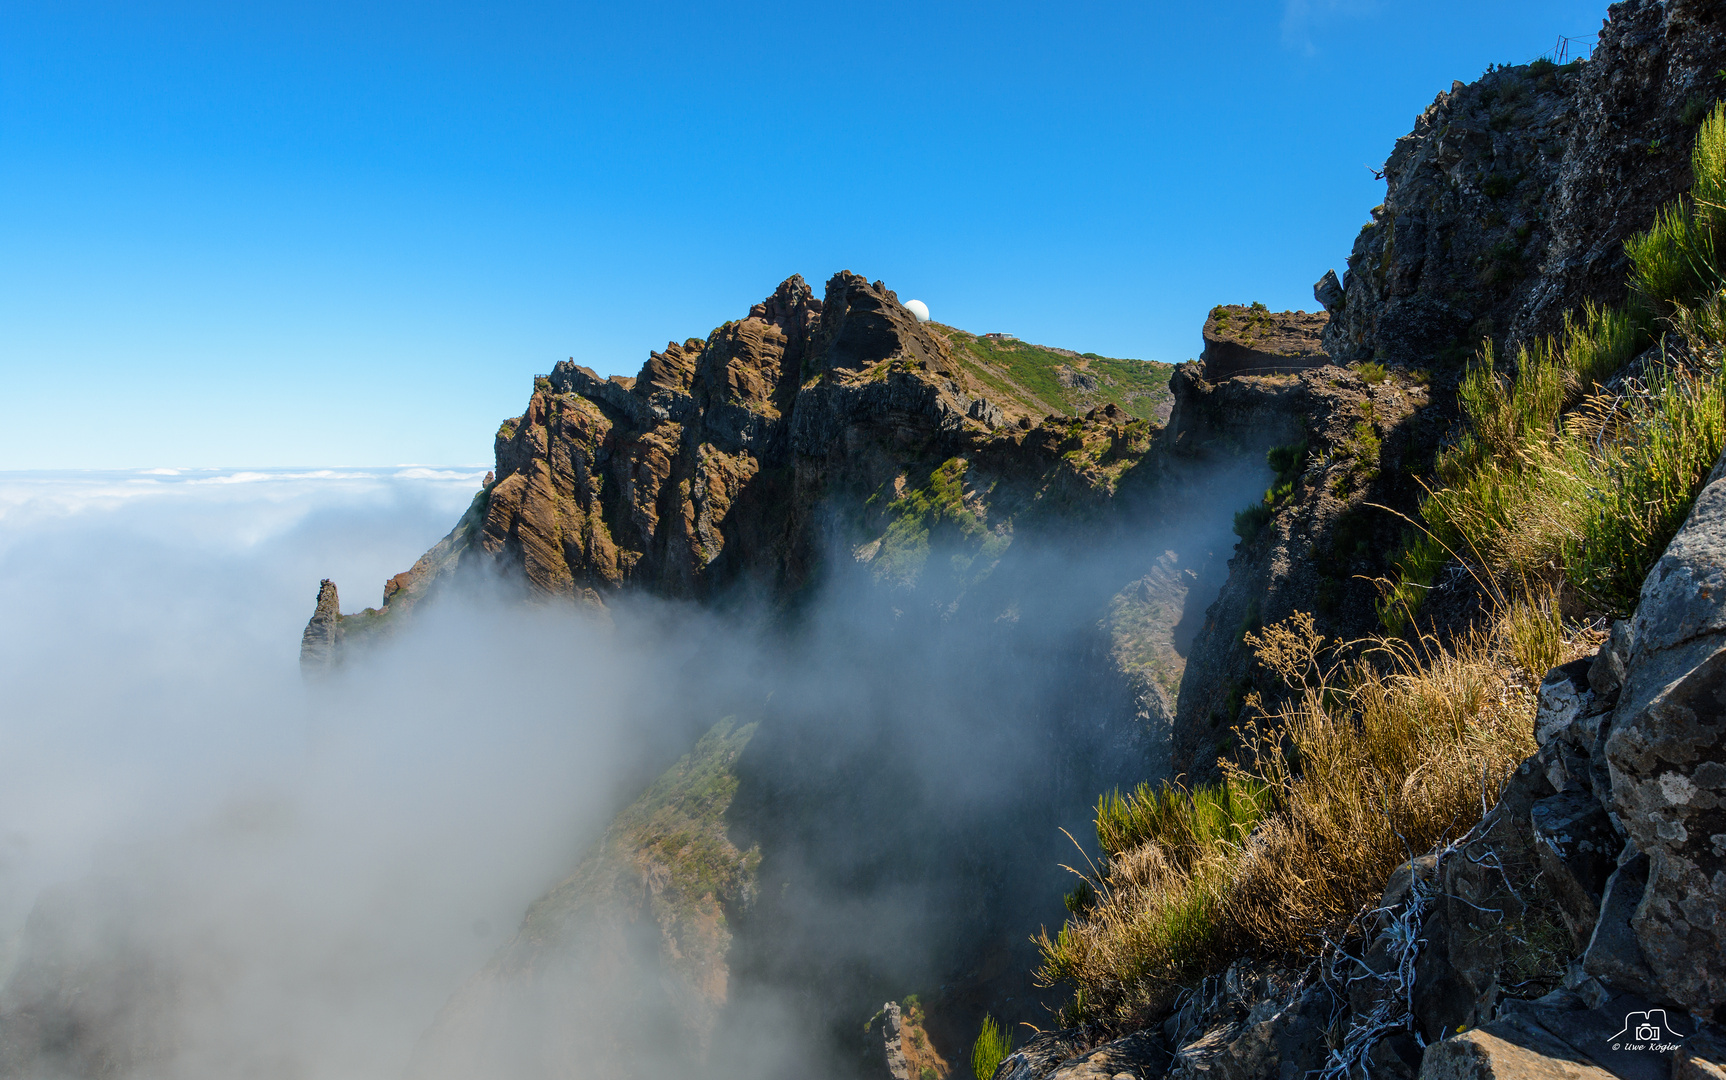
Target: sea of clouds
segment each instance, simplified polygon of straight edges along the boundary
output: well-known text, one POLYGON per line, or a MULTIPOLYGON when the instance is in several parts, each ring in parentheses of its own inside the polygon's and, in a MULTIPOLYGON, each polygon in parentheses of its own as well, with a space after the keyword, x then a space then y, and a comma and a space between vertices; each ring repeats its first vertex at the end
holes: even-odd
MULTIPOLYGON (((0 1013, 15 1045, 32 1001, 58 987, 82 986, 86 1043, 102 1044, 106 1024, 124 1052, 156 1056, 139 1075, 397 1076, 442 1003, 510 934, 529 902, 571 866, 631 788, 664 763, 642 728, 671 705, 638 675, 649 652, 621 631, 560 615, 479 604, 417 621, 414 632, 334 683, 310 687, 298 672, 299 639, 324 576, 340 581, 347 611, 379 602, 384 579, 406 568, 453 525, 482 482, 483 468, 392 468, 0 473, 0 1013)), ((75 1063, 42 1063, 42 1076, 75 1063)))

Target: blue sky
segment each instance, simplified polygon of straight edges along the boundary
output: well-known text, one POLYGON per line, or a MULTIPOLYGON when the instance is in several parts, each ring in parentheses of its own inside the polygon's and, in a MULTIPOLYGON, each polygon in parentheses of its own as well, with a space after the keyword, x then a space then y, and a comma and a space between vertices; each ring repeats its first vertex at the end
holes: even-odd
POLYGON ((1604 0, 1457 0, 1444 4, 1325 0, 1188 4, 794 5, 656 4, 187 4, 12 0, 0 15, 0 469, 485 462, 497 421, 523 407, 531 376, 569 355, 606 373, 635 373, 650 348, 705 333, 799 271, 817 285, 842 267, 881 279, 949 324, 1105 354, 1180 362, 1196 354, 1204 311, 1220 301, 1312 308, 1311 282, 1343 259, 1384 186, 1368 174, 1438 92, 1496 62, 1527 62, 1565 35, 1596 34, 1604 0))

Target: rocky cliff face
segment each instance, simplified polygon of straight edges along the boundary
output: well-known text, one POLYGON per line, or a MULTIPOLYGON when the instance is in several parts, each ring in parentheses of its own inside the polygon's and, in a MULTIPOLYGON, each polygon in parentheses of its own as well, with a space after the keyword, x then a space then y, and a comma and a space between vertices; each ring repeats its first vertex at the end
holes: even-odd
POLYGON ((1616 624, 1597 654, 1550 671, 1541 685, 1534 725, 1540 751, 1521 765, 1481 824, 1452 845, 1411 859, 1389 881, 1359 943, 1303 969, 1246 957, 1190 995, 1159 1026, 1108 1041, 1082 1029, 1042 1033, 1002 1064, 996 1080, 1130 1074, 1246 1080, 1325 1068, 1368 1077, 1474 1080, 1510 1076, 1581 1080, 1718 1076, 1726 1061, 1716 1025, 1726 1022, 1726 851, 1726 470, 1722 457, 1680 533, 1647 579, 1633 618, 1616 624), (1541 996, 1525 958, 1542 949, 1570 958, 1560 984, 1541 996))
POLYGON ((1331 365, 1280 377, 1235 377, 1214 383, 1205 380, 1195 365, 1183 365, 1176 374, 1178 408, 1169 430, 1180 441, 1194 441, 1209 433, 1251 428, 1282 444, 1281 476, 1256 509, 1261 518, 1242 517, 1242 541, 1229 562, 1227 581, 1196 626, 1172 728, 1173 771, 1195 778, 1208 777, 1217 759, 1231 750, 1230 732, 1250 691, 1274 700, 1280 690, 1265 678, 1242 637, 1299 611, 1316 612, 1333 634, 1351 638, 1372 630, 1377 620, 1371 581, 1402 531, 1403 521, 1376 507, 1410 502, 1413 471, 1425 432, 1432 388, 1397 372, 1369 382, 1357 372, 1331 365))
POLYGON ((742 576, 761 580, 778 589, 795 589, 806 580, 823 541, 812 511, 830 477, 821 465, 869 442, 909 458, 983 447, 1003 421, 1000 406, 975 393, 943 341, 923 328, 885 287, 844 272, 830 281, 823 301, 795 276, 742 319, 652 355, 636 379, 603 379, 571 362, 560 363, 537 386, 524 414, 499 428, 496 478, 467 555, 517 571, 536 593, 597 599, 627 585, 669 596, 705 597, 742 576))
POLYGON ((839 594, 846 632, 886 635, 851 647, 886 656, 921 642, 882 676, 933 691, 886 709, 824 696, 817 710, 785 692, 726 771, 734 798, 718 811, 727 866, 754 852, 745 883, 731 893, 677 884, 695 850, 647 850, 618 831, 534 907, 515 941, 452 1003, 426 1040, 420 1073, 433 1077, 443 1061, 483 1072, 522 1047, 562 1061, 582 1039, 537 1020, 547 1001, 574 1002, 591 967, 650 972, 662 990, 626 993, 685 1066, 745 1052, 724 1042, 738 1000, 795 1000, 798 1025, 854 1068, 856 1025, 885 997, 941 987, 927 1007, 929 1055, 961 1053, 983 1011, 1030 1000, 1028 931, 1062 910, 1058 822, 1083 823, 1097 790, 1169 771, 1169 727, 1199 611, 1220 586, 1234 504, 1217 490, 1262 491, 1267 433, 1300 428, 1280 398, 1235 411, 1199 406, 1200 380, 1169 382, 1168 367, 1072 353, 915 321, 885 286, 842 272, 820 298, 792 277, 742 319, 653 354, 637 377, 604 379, 569 361, 536 381, 527 409, 498 430, 496 471, 452 533, 386 587, 382 608, 335 618, 331 584, 307 633, 306 670, 319 672, 468 578, 498 576, 535 596, 603 607, 642 594, 722 605, 732 596, 775 603, 792 627, 784 651, 812 632, 839 594), (1000 793, 955 806, 920 787, 922 775, 1000 793), (1167 428, 1150 419, 1172 395, 1193 397, 1167 428), (1006 783, 989 763, 1036 762, 1006 783), (827 913, 852 912, 842 934, 827 913), (684 976, 697 944, 705 965, 684 976))
POLYGON ((1214 382, 1238 374, 1262 375, 1295 372, 1325 365, 1329 359, 1322 349, 1321 336, 1328 322, 1327 315, 1293 311, 1271 313, 1262 305, 1219 305, 1210 311, 1202 332, 1204 349, 1200 357, 1206 378, 1214 382))
POLYGON ((1385 165, 1386 198, 1355 242, 1340 293, 1320 282, 1319 292, 1332 318, 1324 333, 1325 351, 1342 362, 1381 359, 1421 366, 1466 358, 1487 336, 1503 343, 1555 331, 1565 313, 1587 301, 1616 302, 1625 296, 1624 240, 1648 225, 1656 209, 1688 189, 1690 140, 1707 107, 1726 90, 1717 73, 1726 67, 1726 35, 1719 6, 1706 0, 1629 0, 1614 5, 1591 60, 1562 66, 1535 64, 1498 68, 1471 84, 1456 83, 1418 118, 1413 132, 1399 140, 1385 165))
MULTIPOLYGON (((782 597, 806 586, 833 544, 852 546, 883 538, 891 504, 935 464, 960 459, 966 505, 982 511, 987 527, 1108 508, 1123 477, 1146 459, 1153 427, 1107 402, 1083 414, 1032 419, 1046 402, 973 354, 978 338, 960 334, 963 363, 948 344, 952 329, 920 325, 885 286, 847 272, 831 278, 821 300, 796 276, 741 319, 651 355, 638 377, 604 379, 568 361, 537 382, 524 414, 504 422, 497 435, 495 476, 453 533, 405 573, 390 579, 381 608, 339 620, 337 630, 359 642, 388 625, 462 566, 487 565, 541 595, 599 601, 623 588, 635 588, 668 597, 710 598, 746 580, 782 597)), ((1147 363, 1110 360, 1110 365, 1138 365, 1116 395, 1127 401, 1160 385, 1147 363)), ((339 650, 319 647, 306 653, 308 665, 322 664, 339 650)), ((337 640, 327 628, 319 628, 318 641, 337 640)))

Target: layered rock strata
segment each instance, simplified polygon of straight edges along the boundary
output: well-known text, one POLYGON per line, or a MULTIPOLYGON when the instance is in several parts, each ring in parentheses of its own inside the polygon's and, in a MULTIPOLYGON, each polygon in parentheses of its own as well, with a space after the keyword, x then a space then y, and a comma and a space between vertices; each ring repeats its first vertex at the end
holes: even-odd
POLYGON ((1206 379, 1215 382, 1237 374, 1261 375, 1296 372, 1324 365, 1330 361, 1322 346, 1321 337, 1329 316, 1299 311, 1270 312, 1261 305, 1221 305, 1212 309, 1202 330, 1204 349, 1200 357, 1206 379))

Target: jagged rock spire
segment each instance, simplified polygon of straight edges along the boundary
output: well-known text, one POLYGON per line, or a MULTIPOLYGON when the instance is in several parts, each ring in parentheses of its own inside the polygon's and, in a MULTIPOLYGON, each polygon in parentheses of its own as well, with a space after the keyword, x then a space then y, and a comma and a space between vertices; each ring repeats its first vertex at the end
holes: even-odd
POLYGON ((302 674, 308 677, 322 676, 336 665, 341 633, 339 621, 339 600, 337 587, 331 579, 322 579, 314 614, 303 632, 300 658, 302 674))

